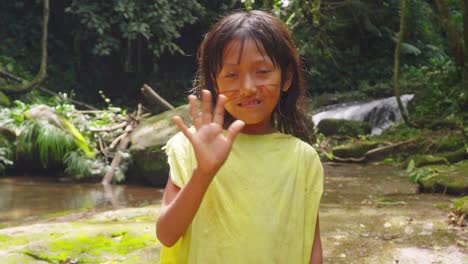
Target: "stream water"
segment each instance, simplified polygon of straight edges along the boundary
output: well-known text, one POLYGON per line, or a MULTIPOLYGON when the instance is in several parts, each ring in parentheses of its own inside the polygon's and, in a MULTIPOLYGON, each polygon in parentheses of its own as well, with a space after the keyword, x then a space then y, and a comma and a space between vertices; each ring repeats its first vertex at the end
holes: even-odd
MULTIPOLYGON (((381 134, 383 130, 387 129, 394 123, 401 121, 402 118, 395 96, 386 98, 379 99, 368 102, 360 102, 342 103, 325 107, 313 115, 312 120, 316 126, 323 119, 341 119, 370 122, 372 128, 371 134, 375 135, 381 134)), ((409 101, 413 99, 414 95, 412 94, 404 94, 400 98, 405 109, 409 101)))
POLYGON ((62 182, 52 178, 44 177, 8 177, 6 178, 0 178, 0 222, 30 221, 58 214, 64 214, 71 211, 90 211, 97 212, 129 207, 139 207, 151 204, 159 204, 161 201, 163 190, 151 187, 140 185, 113 185, 106 188, 100 184, 62 182))
MULTIPOLYGON (((320 223, 325 263, 448 263, 446 264, 468 263, 468 230, 449 225, 447 221, 448 209, 437 209, 444 205, 448 206, 452 197, 439 194, 419 194, 415 185, 410 184, 406 175, 402 169, 391 165, 375 164, 364 165, 328 163, 325 166, 325 188, 320 211, 320 223)), ((161 203, 162 190, 144 186, 120 185, 105 190, 101 185, 68 183, 54 181, 49 178, 13 177, 0 178, 0 224, 12 223, 16 226, 41 221, 41 216, 69 210, 92 212, 159 204, 161 203)))

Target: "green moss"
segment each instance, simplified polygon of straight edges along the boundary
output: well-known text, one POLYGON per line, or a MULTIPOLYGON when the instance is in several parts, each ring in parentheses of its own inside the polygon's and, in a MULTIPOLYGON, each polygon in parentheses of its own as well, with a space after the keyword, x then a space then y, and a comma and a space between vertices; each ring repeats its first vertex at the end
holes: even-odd
POLYGON ((389 206, 396 205, 406 205, 406 202, 402 201, 397 201, 393 199, 389 198, 382 197, 384 198, 379 198, 373 201, 377 205, 391 205, 389 206))
POLYGON ((453 163, 455 163, 463 160, 467 158, 468 158, 468 154, 466 148, 464 147, 461 148, 455 151, 438 154, 442 157, 445 158, 448 162, 453 163))
POLYGON ((343 145, 333 148, 333 155, 342 158, 358 158, 363 156, 366 152, 379 146, 379 142, 369 141, 363 141, 365 142, 361 142, 343 145))
POLYGON ((418 169, 413 172, 411 177, 420 185, 420 189, 425 192, 441 192, 451 194, 463 195, 468 193, 468 174, 466 173, 468 170, 468 161, 463 161, 450 166, 443 166, 439 165, 426 167, 418 169))
POLYGON ((152 185, 162 187, 166 184, 169 172, 169 166, 167 162, 167 157, 165 151, 161 149, 162 145, 154 146, 143 149, 132 149, 131 154, 134 159, 132 164, 129 170, 132 175, 138 175, 138 177, 141 177, 150 182, 152 185))
POLYGON ((449 208, 449 204, 443 203, 437 203, 433 205, 435 208, 442 209, 447 209, 449 208))
POLYGON ((65 255, 78 257, 80 254, 80 259, 85 255, 93 256, 93 259, 98 258, 104 254, 115 254, 124 256, 134 251, 151 245, 156 243, 156 240, 154 236, 146 235, 137 235, 127 231, 121 231, 123 232, 110 234, 103 233, 92 236, 85 234, 80 234, 75 237, 67 239, 63 239, 49 243, 48 246, 52 252, 60 252, 65 253, 65 255))
POLYGON ((4 93, 0 91, 0 106, 7 106, 11 104, 9 103, 11 103, 9 99, 4 93))
POLYGON ((465 141, 463 137, 460 133, 451 133, 450 131, 446 131, 446 133, 438 138, 437 141, 437 152, 446 152, 455 151, 463 147, 465 143, 465 141))
POLYGON ((326 136, 335 135, 354 136, 370 134, 371 130, 371 126, 370 123, 350 120, 336 119, 323 119, 317 126, 318 131, 326 136))
POLYGON ((9 247, 22 245, 28 242, 30 240, 26 237, 22 236, 14 236, 10 235, 0 234, 0 249, 9 247))
POLYGON ((468 196, 464 196, 464 197, 458 199, 454 199, 452 202, 454 210, 461 214, 468 214, 468 196))
POLYGON ((71 214, 77 212, 81 211, 85 211, 85 209, 81 210, 69 210, 58 212, 56 212, 48 214, 41 215, 40 218, 45 219, 47 219, 54 218, 71 214))
POLYGON ((418 168, 421 167, 425 166, 430 165, 444 164, 445 165, 449 164, 448 160, 444 157, 439 156, 427 155, 414 155, 410 157, 409 157, 407 161, 407 165, 412 159, 414 162, 414 166, 418 168))
POLYGON ((62 263, 66 261, 66 260, 70 258, 65 252, 61 252, 56 255, 49 255, 42 253, 31 252, 27 250, 23 250, 22 253, 31 257, 35 259, 36 260, 40 260, 45 261, 51 263, 62 263))

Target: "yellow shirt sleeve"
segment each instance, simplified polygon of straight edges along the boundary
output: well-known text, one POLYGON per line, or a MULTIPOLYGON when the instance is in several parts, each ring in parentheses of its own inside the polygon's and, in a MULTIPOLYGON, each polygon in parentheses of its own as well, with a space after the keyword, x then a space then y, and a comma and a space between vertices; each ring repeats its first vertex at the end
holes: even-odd
POLYGON ((170 169, 170 176, 172 183, 181 188, 185 185, 192 175, 193 170, 196 165, 196 161, 197 160, 193 159, 194 155, 190 155, 193 153, 193 149, 190 143, 183 133, 179 132, 169 140, 164 148, 167 155, 170 169))

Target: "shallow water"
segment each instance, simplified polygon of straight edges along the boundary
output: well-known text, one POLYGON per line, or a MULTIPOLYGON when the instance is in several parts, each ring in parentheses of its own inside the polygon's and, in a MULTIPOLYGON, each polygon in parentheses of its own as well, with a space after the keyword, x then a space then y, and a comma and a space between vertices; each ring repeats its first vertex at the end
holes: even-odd
POLYGON ((100 184, 86 183, 78 183, 62 182, 56 179, 47 177, 5 177, 0 179, 0 222, 9 222, 31 220, 51 214, 64 213, 68 211, 99 211, 130 207, 137 207, 152 204, 157 204, 161 202, 162 190, 152 187, 133 185, 116 185, 105 187, 100 184))

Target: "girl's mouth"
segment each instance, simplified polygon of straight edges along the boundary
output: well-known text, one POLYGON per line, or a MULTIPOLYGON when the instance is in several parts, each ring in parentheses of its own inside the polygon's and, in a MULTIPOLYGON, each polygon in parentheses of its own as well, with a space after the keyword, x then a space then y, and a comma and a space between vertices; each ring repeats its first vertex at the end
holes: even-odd
POLYGON ((243 99, 238 105, 238 106, 243 107, 249 108, 250 107, 254 107, 260 104, 261 102, 261 101, 255 98, 252 98, 248 99, 243 99))

